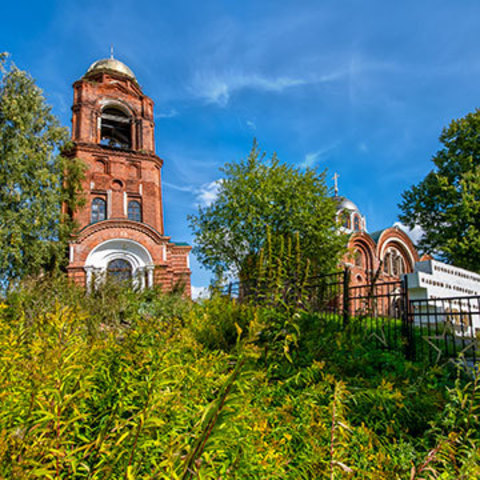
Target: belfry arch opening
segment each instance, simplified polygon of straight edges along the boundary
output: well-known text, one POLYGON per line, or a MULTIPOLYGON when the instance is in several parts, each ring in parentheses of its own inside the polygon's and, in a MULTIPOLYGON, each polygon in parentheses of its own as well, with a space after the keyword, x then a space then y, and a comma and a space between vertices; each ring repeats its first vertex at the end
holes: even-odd
POLYGON ((118 108, 110 106, 102 110, 100 121, 100 144, 111 147, 130 149, 132 148, 132 120, 130 116, 118 108))

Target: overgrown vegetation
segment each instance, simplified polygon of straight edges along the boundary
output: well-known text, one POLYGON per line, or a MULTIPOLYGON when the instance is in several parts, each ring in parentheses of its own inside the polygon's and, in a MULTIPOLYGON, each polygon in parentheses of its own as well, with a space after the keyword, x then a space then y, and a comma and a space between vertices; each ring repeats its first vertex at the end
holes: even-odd
POLYGON ((241 305, 220 296, 196 305, 178 296, 165 296, 156 291, 136 292, 110 284, 89 296, 61 278, 31 283, 6 297, 0 311, 0 478, 127 479, 329 479, 352 478, 379 479, 471 479, 480 477, 479 427, 480 399, 478 373, 466 377, 461 370, 426 368, 405 361, 400 354, 375 349, 353 324, 343 332, 320 316, 278 308, 241 305))
POLYGON ((443 147, 432 157, 433 168, 422 181, 402 193, 402 201, 399 206, 402 211, 399 219, 410 228, 421 226, 423 233, 418 245, 420 249, 428 253, 442 257, 446 262, 480 273, 480 108, 460 118, 453 120, 443 129, 439 139, 443 147))
POLYGON ((275 239, 298 234, 302 240, 303 255, 311 261, 313 268, 320 267, 323 271, 334 269, 346 247, 346 237, 338 231, 336 220, 336 202, 330 195, 325 182, 326 173, 310 169, 302 170, 281 162, 274 153, 268 160, 255 140, 247 158, 234 163, 227 163, 221 168, 222 176, 217 183, 217 194, 213 202, 204 208, 200 206, 197 214, 189 216, 190 225, 195 236, 194 252, 200 262, 219 276, 235 273, 242 281, 248 280, 252 265, 256 263, 261 250, 266 248, 268 228, 275 239))
POLYGON ((84 173, 84 165, 80 160, 58 154, 68 149, 68 130, 60 126, 58 119, 53 114, 42 93, 28 73, 20 70, 12 63, 7 61, 7 54, 0 54, 0 265, 0 290, 14 286, 25 276, 39 274, 46 270, 51 271, 64 267, 68 260, 65 254, 70 236, 75 226, 69 214, 83 203, 81 183, 84 173))

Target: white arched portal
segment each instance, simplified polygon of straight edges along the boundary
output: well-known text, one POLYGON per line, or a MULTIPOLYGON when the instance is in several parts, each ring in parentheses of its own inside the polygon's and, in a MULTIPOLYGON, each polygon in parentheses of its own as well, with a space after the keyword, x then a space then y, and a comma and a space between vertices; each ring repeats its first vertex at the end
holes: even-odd
POLYGON ((120 259, 126 261, 131 265, 133 281, 134 285, 142 288, 153 286, 153 275, 154 265, 150 253, 146 248, 136 241, 124 239, 112 239, 101 243, 94 248, 89 254, 85 263, 85 268, 87 279, 87 288, 91 289, 93 278, 96 281, 102 281, 105 277, 108 265, 113 261, 120 259))
POLYGON ((410 268, 409 271, 413 271, 413 268, 415 264, 415 259, 408 245, 401 238, 398 237, 388 238, 382 246, 380 252, 379 259, 385 260, 385 258, 390 252, 397 251, 400 256, 404 256, 409 263, 410 268))

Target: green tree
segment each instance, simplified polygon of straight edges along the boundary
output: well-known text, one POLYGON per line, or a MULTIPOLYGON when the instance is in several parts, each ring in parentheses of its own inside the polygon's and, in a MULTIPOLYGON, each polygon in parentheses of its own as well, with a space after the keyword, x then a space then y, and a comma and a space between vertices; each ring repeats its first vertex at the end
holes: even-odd
POLYGON ((401 221, 411 228, 416 225, 421 226, 425 233, 419 243, 419 248, 428 253, 437 255, 448 262, 464 268, 480 272, 480 109, 452 122, 443 130, 440 139, 443 146, 433 158, 434 167, 421 182, 403 193, 403 200, 399 206, 402 210, 401 221))
POLYGON ((305 172, 280 162, 275 154, 267 161, 255 141, 248 158, 237 163, 227 163, 221 170, 224 176, 218 183, 218 195, 211 205, 199 209, 198 214, 188 217, 196 238, 194 250, 202 264, 219 275, 233 271, 244 280, 252 265, 256 265, 259 252, 266 246, 267 232, 276 237, 298 234, 303 255, 311 261, 313 271, 327 271, 335 268, 345 244, 345 237, 338 233, 335 217, 337 203, 330 197, 325 181, 325 172, 319 173, 308 168, 305 172))
POLYGON ((1 54, 0 59, 0 265, 0 282, 4 289, 26 275, 37 274, 46 269, 51 270, 62 266, 66 260, 66 247, 73 225, 67 213, 75 209, 81 201, 80 196, 83 166, 78 159, 61 156, 59 152, 67 148, 68 132, 61 126, 44 99, 41 91, 28 74, 7 61, 7 54, 1 54))

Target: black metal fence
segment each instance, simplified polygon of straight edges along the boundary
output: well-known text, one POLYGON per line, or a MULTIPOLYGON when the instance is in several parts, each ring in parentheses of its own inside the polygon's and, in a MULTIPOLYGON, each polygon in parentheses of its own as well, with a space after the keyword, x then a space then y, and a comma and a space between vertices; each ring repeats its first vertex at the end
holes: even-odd
POLYGON ((321 313, 327 319, 338 323, 339 328, 344 328, 348 325, 360 328, 368 340, 373 341, 378 348, 403 351, 408 359, 436 363, 456 358, 461 354, 471 363, 475 363, 479 357, 480 317, 480 297, 454 297, 450 298, 413 300, 409 299, 406 277, 401 281, 378 282, 356 285, 350 281, 350 271, 346 270, 325 275, 311 277, 300 293, 296 291, 294 284, 280 286, 276 293, 268 292, 251 282, 242 284, 236 283, 229 284, 222 292, 241 301, 272 304, 279 298, 298 298, 298 302, 311 311, 321 313))
POLYGON ((341 319, 344 323, 348 322, 348 302, 345 298, 346 292, 348 291, 349 277, 348 271, 346 270, 324 275, 312 277, 310 278, 305 290, 306 302, 307 306, 312 310, 318 312, 322 312, 324 316, 332 320, 337 320, 341 319))
POLYGON ((457 297, 411 300, 409 302, 409 308, 406 314, 406 324, 408 328, 408 338, 413 350, 412 354, 414 358, 427 360, 431 363, 439 363, 462 355, 468 363, 474 364, 479 358, 480 314, 480 296, 457 297))
POLYGON ((404 284, 400 281, 391 281, 349 286, 348 293, 349 310, 351 321, 359 324, 368 338, 375 341, 376 346, 386 349, 403 350, 405 346, 403 323, 405 307, 405 301, 407 294, 404 284))

